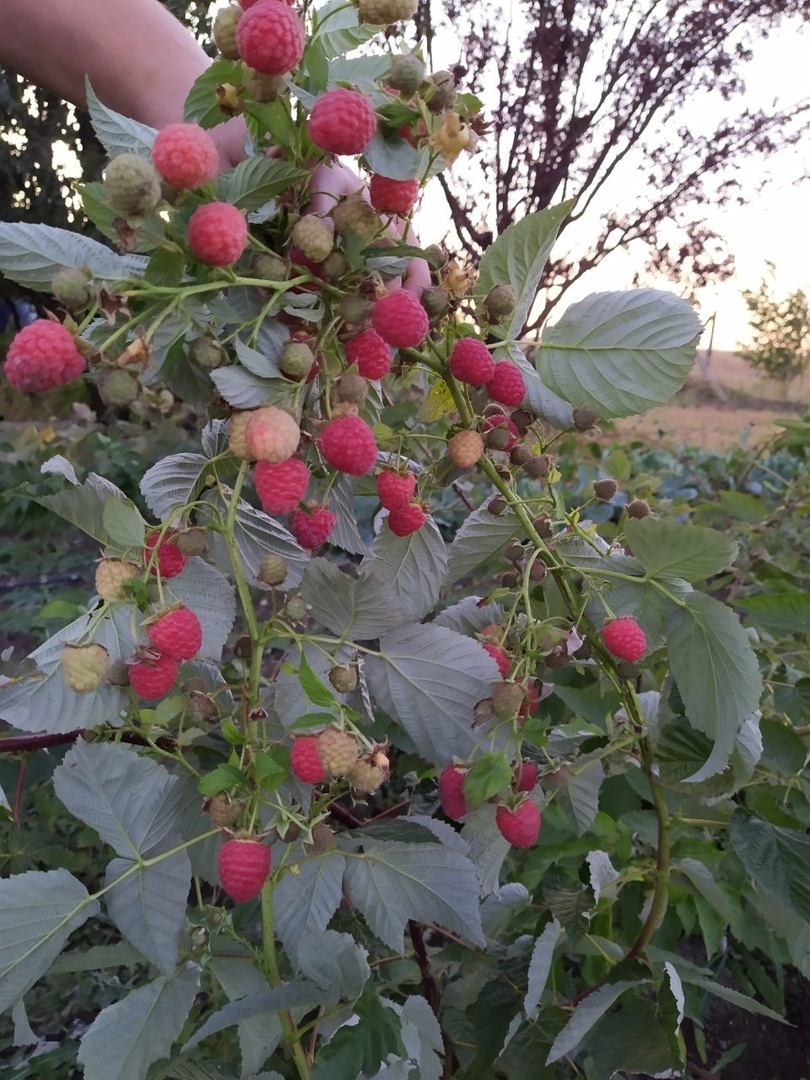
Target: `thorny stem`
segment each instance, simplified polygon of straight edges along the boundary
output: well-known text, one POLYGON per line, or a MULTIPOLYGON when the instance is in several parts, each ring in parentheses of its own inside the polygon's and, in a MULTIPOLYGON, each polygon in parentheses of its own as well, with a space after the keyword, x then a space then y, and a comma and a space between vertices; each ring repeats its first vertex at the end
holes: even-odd
POLYGON ((444 1050, 444 1064, 442 1076, 446 1079, 452 1077, 457 1064, 451 1039, 443 1026, 440 1007, 440 998, 438 986, 432 970, 424 939, 422 925, 410 919, 408 925, 409 932, 414 948, 415 957, 420 970, 424 995, 439 1024, 444 1050))
POLYGON ((649 742, 645 737, 640 744, 642 768, 651 786, 652 798, 658 822, 656 877, 653 897, 647 917, 636 940, 627 954, 627 959, 643 953, 656 930, 660 925, 666 912, 668 897, 668 882, 670 866, 670 818, 663 791, 654 774, 652 753, 649 742))
MULTIPOLYGON (((265 975, 270 986, 278 987, 281 983, 275 944, 273 897, 275 882, 273 878, 269 878, 261 890, 261 911, 263 942, 263 959, 265 975)), ((295 1022, 289 1010, 280 1010, 280 1017, 286 1043, 290 1049, 300 1080, 310 1080, 311 1074, 309 1063, 300 1041, 295 1022)))

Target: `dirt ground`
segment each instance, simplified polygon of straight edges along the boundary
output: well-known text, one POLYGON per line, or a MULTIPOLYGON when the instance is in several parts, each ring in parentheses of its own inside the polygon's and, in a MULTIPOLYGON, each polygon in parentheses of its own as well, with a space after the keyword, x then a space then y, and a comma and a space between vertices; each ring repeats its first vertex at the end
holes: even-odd
POLYGON ((777 433, 779 429, 772 423, 776 418, 795 415, 807 406, 810 377, 796 380, 786 392, 781 385, 763 378, 735 353, 715 351, 708 364, 709 379, 698 364, 685 387, 670 404, 652 410, 640 417, 632 417, 616 422, 614 431, 621 437, 655 439, 670 445, 689 444, 712 450, 727 450, 742 442, 747 445, 758 443, 777 433))

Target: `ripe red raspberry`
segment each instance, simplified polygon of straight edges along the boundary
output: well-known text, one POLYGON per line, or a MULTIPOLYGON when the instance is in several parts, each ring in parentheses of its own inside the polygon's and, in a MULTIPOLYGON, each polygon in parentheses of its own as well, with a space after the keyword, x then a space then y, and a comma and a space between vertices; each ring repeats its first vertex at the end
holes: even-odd
POLYGON ((68 383, 79 377, 86 370, 86 360, 77 348, 73 335, 63 325, 44 319, 39 319, 26 326, 17 333, 8 348, 4 370, 8 383, 25 393, 40 393, 68 383))
POLYGON ((496 810, 496 824, 503 837, 515 847, 526 848, 533 846, 537 841, 542 820, 540 813, 535 803, 527 799, 512 809, 506 805, 499 805, 496 810))
POLYGON ((298 779, 306 783, 319 783, 326 779, 327 773, 318 751, 318 735, 309 735, 298 737, 293 741, 290 752, 291 767, 294 774, 298 779))
POLYGON ((487 440, 486 435, 503 436, 497 439, 497 449, 508 451, 514 447, 520 436, 519 430, 512 420, 503 414, 498 415, 494 414, 484 418, 481 427, 482 432, 488 445, 495 445, 496 439, 491 437, 487 440))
POLYGON ((246 221, 241 211, 228 203, 212 202, 199 207, 191 216, 188 225, 187 235, 190 248, 196 257, 202 262, 211 266, 221 267, 233 265, 242 254, 247 244, 248 230, 246 221))
POLYGON ((539 773, 538 767, 536 763, 528 760, 521 760, 515 766, 513 772, 515 787, 517 791, 524 792, 531 792, 537 785, 539 773))
POLYGON ((602 629, 602 636, 605 646, 612 655, 624 661, 633 662, 640 660, 644 655, 647 649, 647 641, 644 632, 633 617, 625 616, 606 623, 602 629))
POLYGON ((389 528, 396 536, 403 537, 410 535, 420 530, 424 525, 427 519, 425 511, 419 503, 409 503, 405 505, 396 507, 389 512, 388 519, 389 528))
POLYGON ((297 66, 304 52, 305 42, 304 32, 297 14, 279 0, 264 0, 250 7, 236 26, 236 41, 241 57, 249 67, 265 75, 284 75, 297 66))
POLYGON ((401 215, 408 215, 413 208, 419 195, 419 183, 418 179, 406 180, 396 180, 375 173, 370 179, 369 188, 369 198, 372 205, 378 212, 401 215))
POLYGON ((327 507, 310 504, 306 510, 300 509, 294 513, 291 523, 291 531, 300 545, 309 550, 315 549, 325 542, 331 533, 336 523, 336 517, 327 507))
POLYGON ((376 380, 382 378, 391 368, 391 354, 390 347, 374 329, 366 329, 346 342, 345 349, 346 358, 349 364, 356 364, 359 374, 368 380, 376 380))
POLYGON ((276 464, 265 461, 258 461, 254 471, 254 484, 263 508, 268 514, 276 514, 294 511, 304 497, 310 480, 310 473, 305 463, 298 458, 291 458, 286 461, 276 464))
POLYGON ((424 341, 429 329, 429 319, 427 313, 414 295, 403 288, 391 292, 376 302, 372 314, 373 329, 389 344, 397 348, 417 347, 424 341))
POLYGON ((161 533, 155 532, 146 538, 143 554, 144 563, 148 565, 152 574, 159 575, 164 578, 171 578, 180 574, 186 566, 187 558, 176 544, 171 539, 172 533, 168 532, 161 538, 161 533), (154 557, 152 549, 157 546, 157 553, 154 557))
POLYGON ((467 430, 462 430, 453 435, 448 443, 448 455, 453 464, 460 468, 469 468, 475 465, 484 454, 484 444, 482 436, 477 431, 467 430))
POLYGON ((137 696, 147 701, 157 700, 170 691, 177 677, 179 666, 178 661, 167 656, 160 655, 155 658, 141 661, 129 665, 129 678, 131 687, 137 696))
POLYGON ((331 467, 348 474, 359 476, 368 472, 375 464, 377 457, 377 447, 372 430, 360 417, 352 416, 337 417, 328 423, 321 433, 320 443, 324 458, 331 467))
POLYGON ((451 352, 448 362, 449 369, 452 375, 460 381, 475 386, 485 385, 493 377, 495 365, 487 346, 480 340, 467 337, 456 342, 451 352))
POLYGON ((484 643, 483 647, 488 654, 494 659, 498 667, 499 673, 503 679, 508 674, 511 662, 507 654, 497 645, 490 643, 484 643))
POLYGON ((513 362, 504 360, 497 363, 491 378, 486 384, 486 389, 489 395, 493 400, 509 406, 519 405, 526 393, 525 382, 521 371, 513 362))
POLYGON ((225 891, 234 901, 241 902, 251 900, 259 894, 269 874, 271 865, 271 852, 269 846, 254 838, 244 837, 226 841, 220 848, 218 854, 218 866, 220 881, 225 891))
POLYGON ((263 461, 278 463, 290 459, 297 449, 300 438, 300 430, 297 423, 290 414, 275 406, 266 406, 252 412, 244 430, 245 444, 250 457, 263 461))
POLYGON ((202 630, 198 617, 188 608, 183 606, 171 611, 148 625, 147 634, 150 642, 162 655, 178 661, 189 660, 196 656, 202 645, 202 630))
POLYGON ((445 767, 439 777, 438 788, 440 804, 445 815, 455 820, 461 820, 468 812, 468 808, 464 794, 464 781, 467 774, 467 770, 452 764, 445 767))
POLYGON ((320 759, 327 774, 333 777, 342 777, 349 773, 359 758, 359 750, 356 740, 353 735, 346 731, 336 728, 326 728, 317 738, 320 759))
POLYGON ((195 124, 175 123, 163 128, 158 134, 152 148, 153 162, 160 176, 175 189, 195 189, 212 180, 218 170, 219 157, 216 145, 207 131, 195 124))
POLYGON ((308 134, 314 145, 325 152, 338 155, 363 153, 377 130, 377 118, 372 101, 359 92, 340 87, 328 91, 319 97, 314 105, 308 121, 308 134))
POLYGON ((382 506, 387 509, 392 510, 408 503, 412 500, 416 486, 416 476, 409 470, 404 473, 389 470, 384 470, 377 475, 376 484, 379 499, 382 506))

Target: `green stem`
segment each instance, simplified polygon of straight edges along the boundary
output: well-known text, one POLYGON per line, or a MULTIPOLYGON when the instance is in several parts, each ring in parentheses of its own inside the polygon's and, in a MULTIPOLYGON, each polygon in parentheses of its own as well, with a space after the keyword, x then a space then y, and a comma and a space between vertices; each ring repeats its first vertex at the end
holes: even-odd
POLYGON ((668 900, 668 882, 670 867, 671 838, 670 833, 671 824, 663 790, 653 774, 653 756, 648 740, 644 739, 640 744, 642 768, 651 786, 652 798, 658 822, 658 831, 656 877, 652 902, 646 919, 637 938, 627 955, 628 958, 642 954, 662 921, 666 912, 668 900))
POLYGON ((248 685, 247 710, 248 712, 258 704, 258 700, 263 652, 261 631, 253 603, 235 536, 236 519, 241 492, 249 469, 249 462, 242 461, 234 485, 225 521, 223 533, 233 571, 235 583, 247 624, 252 649, 248 685))
MULTIPOLYGON (((275 944, 273 897, 275 882, 271 877, 263 887, 261 894, 261 909, 263 940, 263 960, 265 975, 270 986, 278 987, 281 983, 275 944)), ((286 1042, 293 1057, 300 1080, 310 1080, 311 1076, 310 1066, 300 1040, 295 1022, 289 1010, 280 1010, 280 1017, 286 1042)))

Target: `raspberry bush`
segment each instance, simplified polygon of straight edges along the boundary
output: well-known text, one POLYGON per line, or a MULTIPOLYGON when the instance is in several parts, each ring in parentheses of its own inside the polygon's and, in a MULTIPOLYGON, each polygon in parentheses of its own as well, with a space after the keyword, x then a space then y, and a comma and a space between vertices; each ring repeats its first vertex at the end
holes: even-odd
MULTIPOLYGON (((0 881, 0 1001, 23 1030, 25 997, 52 965, 137 964, 143 980, 98 1015, 83 1034, 78 1058, 88 1080, 197 1076, 333 1078, 609 1075, 680 1068, 685 1054, 681 1022, 699 994, 729 992, 673 947, 699 924, 706 940, 764 919, 774 940, 805 913, 800 892, 768 880, 764 852, 795 854, 780 880, 791 884, 805 835, 732 802, 759 759, 760 668, 739 618, 705 586, 733 572, 734 546, 724 535, 622 494, 622 474, 577 499, 563 477, 598 425, 666 401, 688 377, 701 327, 689 304, 659 290, 599 293, 577 303, 529 349, 519 337, 568 202, 515 223, 491 245, 475 275, 441 249, 419 250, 401 240, 414 196, 443 167, 461 168, 483 130, 476 99, 408 51, 406 26, 400 55, 352 51, 415 11, 414 3, 361 3, 372 24, 336 0, 316 9, 266 0, 216 16, 221 56, 190 93, 184 126, 157 137, 90 97, 92 118, 113 159, 103 182, 84 185, 85 208, 111 245, 41 226, 0 224, 0 270, 27 287, 47 292, 58 275, 82 273, 61 323, 36 323, 11 344, 5 372, 12 385, 34 393, 82 376, 99 384, 126 373, 136 395, 163 393, 200 419, 195 448, 160 460, 142 476, 140 508, 101 475, 78 476, 66 457, 54 456, 28 494, 92 537, 103 553, 87 609, 0 682, 0 714, 15 730, 6 747, 62 747, 52 783, 61 807, 98 836, 99 877, 38 865, 0 881), (380 217, 357 194, 314 217, 309 205, 312 170, 333 153, 358 153, 380 217), (237 111, 245 115, 253 157, 214 177, 206 131, 237 111), (85 954, 69 939, 102 913, 121 938, 109 954, 85 954), (413 258, 427 258, 434 280, 421 299, 402 280, 413 258), (726 850, 685 830, 726 828, 726 850), (763 891, 739 899, 746 872, 763 891), (770 888, 780 903, 756 915, 770 888)), ((767 1014, 769 1007, 735 990, 734 1003, 767 1014)))

